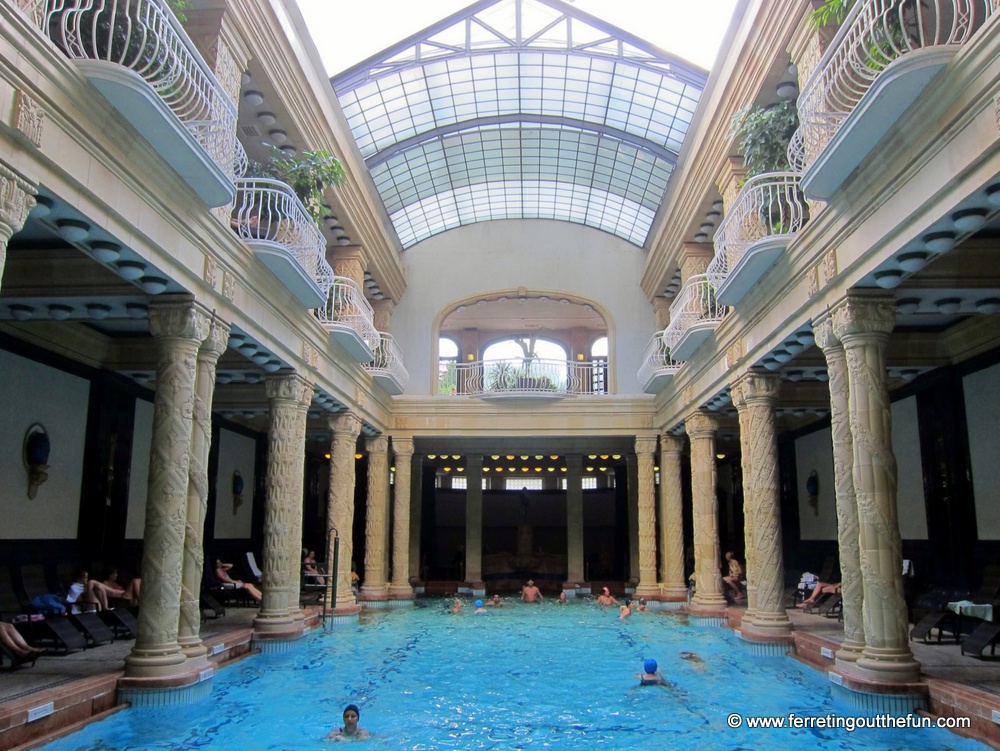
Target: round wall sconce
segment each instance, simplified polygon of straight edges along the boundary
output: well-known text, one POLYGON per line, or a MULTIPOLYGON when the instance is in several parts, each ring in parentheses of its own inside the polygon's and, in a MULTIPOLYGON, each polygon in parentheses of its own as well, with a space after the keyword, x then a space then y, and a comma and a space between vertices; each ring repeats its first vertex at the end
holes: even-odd
POLYGON ((94 320, 103 320, 107 318, 112 311, 111 307, 107 305, 97 303, 87 304, 86 307, 87 313, 90 318, 94 320))
POLYGON ((906 272, 911 273, 921 270, 927 263, 928 253, 919 251, 901 254, 897 259, 900 267, 906 272))
POLYGON ((915 313, 919 308, 922 301, 918 298, 904 298, 897 301, 896 308, 897 313, 906 315, 915 313))
POLYGON ((263 111, 257 114, 257 118, 262 125, 269 126, 273 125, 276 121, 276 117, 274 113, 269 111, 263 111))
POLYGON ((961 305, 961 300, 958 298, 945 298, 935 302, 935 305, 939 312, 943 314, 950 315, 958 312, 961 305))
POLYGON ((51 212, 54 206, 54 202, 50 197, 40 195, 35 197, 35 206, 30 210, 30 215, 35 218, 42 218, 48 216, 51 212))
POLYGON ((254 90, 249 90, 244 93, 244 100, 249 104, 253 106, 258 106, 262 104, 264 100, 263 94, 261 92, 254 90))
POLYGON ((233 471, 231 487, 232 491, 233 513, 235 516, 243 502, 243 494, 245 486, 244 481, 239 470, 237 469, 233 471))
POLYGON ((52 319, 60 321, 67 320, 73 313, 73 309, 71 306, 60 304, 50 304, 48 307, 48 311, 49 315, 52 319))
POLYGON ((126 304, 126 313, 130 318, 138 320, 148 318, 149 313, 148 306, 137 303, 126 304))
POLYGON ((70 219, 58 220, 56 224, 58 234, 65 240, 71 243, 79 243, 86 239, 91 229, 89 224, 80 220, 70 219))
POLYGON ((27 495, 30 500, 36 499, 38 488, 48 479, 49 459, 51 446, 49 437, 44 427, 39 423, 35 423, 28 428, 24 437, 22 451, 23 462, 28 474, 28 486, 27 495))
POLYGON ((776 93, 779 98, 787 100, 795 99, 798 95, 798 87, 795 81, 780 81, 776 87, 776 93))
POLYGON ((95 241, 90 244, 91 252, 92 256, 101 263, 111 263, 119 259, 122 250, 118 244, 104 241, 95 241))

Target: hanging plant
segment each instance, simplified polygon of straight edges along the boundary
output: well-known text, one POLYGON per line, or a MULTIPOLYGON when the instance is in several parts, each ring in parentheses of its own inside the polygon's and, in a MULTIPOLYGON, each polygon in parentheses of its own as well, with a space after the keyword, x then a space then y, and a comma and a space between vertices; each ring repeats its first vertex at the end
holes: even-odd
POLYGON ((325 150, 303 151, 295 155, 289 155, 272 146, 272 157, 270 163, 251 163, 249 174, 276 179, 290 186, 317 224, 321 224, 323 216, 330 212, 324 205, 325 201, 324 192, 327 188, 341 185, 345 180, 345 173, 341 161, 325 150))
POLYGON ((783 171, 789 169, 787 151, 790 140, 799 124, 795 100, 788 100, 765 106, 750 105, 739 110, 733 115, 731 137, 736 137, 739 151, 748 171, 747 178, 763 173, 783 171))

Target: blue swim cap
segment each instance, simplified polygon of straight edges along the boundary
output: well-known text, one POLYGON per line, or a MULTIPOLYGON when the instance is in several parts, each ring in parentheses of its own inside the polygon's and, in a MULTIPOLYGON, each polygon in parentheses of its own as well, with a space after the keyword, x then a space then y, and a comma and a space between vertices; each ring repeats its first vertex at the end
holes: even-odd
POLYGON ((656 660, 651 658, 647 658, 644 662, 644 669, 647 674, 653 674, 657 672, 658 666, 656 660))
POLYGON ((480 608, 484 605, 483 604, 482 600, 476 600, 475 602, 475 606, 476 608, 480 608))

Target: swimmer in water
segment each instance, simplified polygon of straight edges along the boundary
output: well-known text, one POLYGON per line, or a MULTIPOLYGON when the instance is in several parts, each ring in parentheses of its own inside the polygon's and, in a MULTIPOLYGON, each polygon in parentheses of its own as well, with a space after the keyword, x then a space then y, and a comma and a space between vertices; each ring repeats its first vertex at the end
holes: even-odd
POLYGON ((462 601, 456 597, 453 604, 450 612, 453 614, 460 614, 462 607, 462 601))
POLYGON ((647 658, 644 662, 643 666, 644 672, 638 675, 640 681, 640 685, 645 686, 653 686, 657 685, 668 686, 668 682, 658 673, 658 665, 655 659, 647 658))
POLYGON ((620 620, 624 620, 630 616, 632 611, 631 612, 632 601, 631 599, 627 599, 624 605, 620 605, 620 620))
POLYGON ((618 605, 618 601, 613 597, 610 594, 608 587, 603 587, 603 590, 597 599, 597 604, 604 607, 609 606, 613 604, 618 605))
POLYGON ((704 669, 705 665, 704 660, 696 653, 688 651, 682 651, 680 654, 681 659, 692 663, 701 669, 704 669))
POLYGON ((568 600, 565 591, 560 593, 558 600, 555 602, 560 605, 564 605, 568 604, 568 600))
POLYGON ((483 606, 483 600, 476 600, 474 604, 475 604, 475 608, 474 615, 481 615, 488 614, 488 611, 483 606))
POLYGON ((370 738, 370 733, 358 726, 360 715, 359 708, 355 704, 350 704, 344 709, 343 716, 343 726, 332 731, 326 736, 326 740, 340 741, 349 740, 360 740, 370 738))
POLYGON ((499 594, 494 594, 491 599, 487 604, 493 607, 503 607, 504 604, 499 594))

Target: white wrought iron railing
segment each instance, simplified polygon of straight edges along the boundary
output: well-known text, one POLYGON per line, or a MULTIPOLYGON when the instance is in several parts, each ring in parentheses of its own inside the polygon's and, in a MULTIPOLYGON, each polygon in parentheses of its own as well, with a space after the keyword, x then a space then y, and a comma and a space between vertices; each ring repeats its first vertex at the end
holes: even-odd
POLYGON ((665 347, 672 351, 690 328, 698 323, 717 323, 723 320, 729 309, 717 302, 714 288, 708 279, 706 274, 693 276, 687 281, 670 308, 671 322, 663 332, 662 340, 665 347))
POLYGON ((248 241, 269 241, 283 246, 325 295, 334 281, 333 271, 326 259, 326 240, 319 228, 290 187, 281 181, 264 178, 244 178, 236 181, 237 194, 233 215, 233 227, 240 237, 248 241))
POLYGON ((355 280, 346 277, 334 276, 326 306, 316 309, 317 317, 328 330, 339 327, 351 328, 373 351, 379 346, 380 335, 374 324, 374 312, 355 280))
POLYGON ((144 79, 227 176, 233 179, 247 171, 247 156, 237 137, 237 109, 174 15, 161 0, 20 0, 20 4, 52 41, 71 59, 104 61, 128 68, 144 79))
POLYGON ((658 332, 652 336, 643 356, 643 361, 638 370, 637 377, 641 384, 646 384, 656 375, 660 373, 676 373, 679 369, 681 364, 670 357, 669 349, 664 345, 662 337, 663 332, 658 332))
MULTIPOLYGON (((555 359, 527 358, 525 359, 476 361, 456 364, 453 391, 449 388, 447 393, 464 396, 519 395, 557 395, 606 394, 606 375, 607 361, 602 359, 589 362, 555 359)), ((444 377, 453 378, 449 373, 444 377)))
POLYGON ((803 226, 807 218, 807 208, 799 186, 801 174, 794 172, 776 172, 756 175, 745 182, 714 236, 715 255, 707 270, 707 278, 712 287, 718 289, 743 257, 747 249, 755 243, 768 237, 795 233, 803 226))
POLYGON ((389 333, 379 332, 380 341, 375 349, 372 362, 362 365, 364 369, 374 375, 381 375, 391 377, 401 387, 405 386, 408 381, 409 376, 404 366, 401 352, 393 337, 389 333))
POLYGON ((965 44, 997 9, 994 0, 858 0, 803 89, 798 101, 798 107, 806 167, 813 164, 880 74, 895 60, 913 51, 936 46, 965 44))

